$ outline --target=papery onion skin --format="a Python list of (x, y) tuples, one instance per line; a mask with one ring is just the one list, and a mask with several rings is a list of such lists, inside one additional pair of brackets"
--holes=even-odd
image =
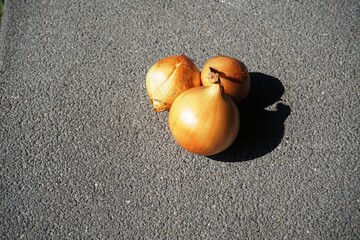
[(186, 55), (180, 55), (176, 56), (170, 56), (162, 59), (155, 63), (148, 71), (146, 77), (146, 89), (151, 102), (154, 108), (155, 112), (166, 111), (170, 109), (173, 102), (178, 95), (189, 88), (196, 87), (201, 85), (200, 72), (194, 63)]
[(221, 85), (215, 83), (210, 86), (195, 87), (185, 91), (176, 98), (169, 113), (169, 127), (176, 142), (185, 149), (193, 153), (206, 156), (214, 155), (223, 151), (229, 147), (233, 143), (237, 136), (239, 130), (240, 124), (239, 112), (235, 103), (224, 93)]
[(222, 55), (220, 55), (210, 59), (206, 61), (201, 72), (201, 81), (203, 86), (207, 86), (211, 85), (211, 81), (209, 79), (209, 72), (211, 72), (211, 68), (219, 74), (220, 78), (225, 90), (225, 93), (229, 95), (233, 99), (236, 104), (238, 104), (246, 99), (249, 93), (250, 89), (250, 76), (247, 68), (244, 63), (239, 60), (238, 59)]

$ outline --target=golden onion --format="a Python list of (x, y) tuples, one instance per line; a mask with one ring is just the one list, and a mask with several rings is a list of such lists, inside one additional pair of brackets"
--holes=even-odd
[(157, 112), (169, 110), (173, 102), (178, 95), (187, 89), (201, 85), (200, 73), (194, 62), (184, 55), (177, 56), (170, 56), (162, 59), (155, 63), (148, 71), (146, 77), (146, 87), (148, 95), (155, 111)]
[(211, 72), (214, 72), (218, 74), (223, 85), (226, 93), (231, 97), (236, 104), (238, 104), (247, 98), (250, 88), (250, 76), (248, 71), (244, 63), (237, 59), (226, 56), (220, 55), (210, 59), (206, 61), (203, 67), (201, 74), (201, 81), (203, 86), (211, 86)]
[(169, 114), (169, 128), (176, 142), (185, 149), (193, 153), (206, 156), (216, 154), (225, 150), (233, 143), (237, 136), (239, 130), (240, 124), (239, 112), (236, 105), (231, 98), (224, 93), (224, 89), (222, 84), (218, 79), (217, 74), (212, 73), (209, 79), (212, 82), (210, 86), (202, 86), (189, 89), (180, 94), (174, 101)]

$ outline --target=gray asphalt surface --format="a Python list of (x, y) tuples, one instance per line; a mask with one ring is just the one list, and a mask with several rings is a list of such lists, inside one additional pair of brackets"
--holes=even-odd
[[(208, 1), (122, 1), (114, 0), (42, 1), (28, 0), (24, 1), (6, 1), (0, 34), (1, 146), (1, 239), (360, 239), (359, 122), (359, 47), (360, 1), (319, 1), (305, 4), (295, 0), (279, 1), (212, 0)], [(199, 68), (209, 58), (219, 54), (229, 55), (242, 60), (250, 69), (253, 87), (248, 101), (239, 107), (241, 114), (241, 130), (235, 143), (226, 151), (211, 158), (190, 154), (175, 144), (167, 125), (167, 113), (154, 114), (146, 96), (145, 75), (149, 67), (161, 58), (183, 53), (193, 59)]]

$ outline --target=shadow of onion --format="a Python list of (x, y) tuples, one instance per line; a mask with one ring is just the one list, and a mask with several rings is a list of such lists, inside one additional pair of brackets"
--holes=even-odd
[[(269, 153), (277, 147), (281, 141), (284, 135), (284, 124), (286, 119), (290, 114), (291, 110), (289, 106), (282, 103), (281, 98), (285, 90), (280, 80), (274, 77), (261, 73), (254, 72), (256, 73), (250, 73), (251, 87), (247, 100), (240, 104), (239, 108), (240, 116), (240, 130), (236, 140), (228, 149), (218, 154), (208, 157), (214, 160), (228, 162), (238, 162), (252, 160), (267, 154)], [(266, 108), (277, 103), (275, 108), (272, 106), (270, 111)]]

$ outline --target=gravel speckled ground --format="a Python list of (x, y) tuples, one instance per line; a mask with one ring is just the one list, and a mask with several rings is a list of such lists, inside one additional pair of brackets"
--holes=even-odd
[[(295, 0), (279, 1), (258, 0), (249, 2), (240, 0), (182, 1), (98, 1), (90, 0), (68, 1), (6, 1), (0, 33), (1, 167), (1, 239), (360, 239), (359, 98), (359, 47), (360, 1), (339, 1), (331, 0), (305, 4)], [(253, 86), (248, 101), (239, 107), (241, 114), (241, 129), (238, 139), (228, 150), (211, 158), (193, 155), (176, 145), (167, 126), (167, 113), (154, 114), (146, 96), (145, 75), (148, 68), (161, 57), (185, 53), (201, 68), (206, 59), (218, 54), (228, 55), (241, 59), (250, 69)]]

